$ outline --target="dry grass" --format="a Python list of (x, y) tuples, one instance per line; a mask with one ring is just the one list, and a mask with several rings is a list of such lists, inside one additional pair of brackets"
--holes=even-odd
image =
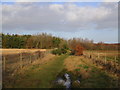
[(73, 71), (74, 70), (78, 68), (76, 66), (80, 64), (81, 64), (81, 63), (78, 56), (70, 56), (65, 60), (64, 65), (65, 65), (67, 70), (69, 71)]
[(40, 59), (36, 60), (38, 61), (33, 62), (33, 66), (34, 65), (45, 63), (48, 62), (48, 61), (53, 59), (55, 56), (56, 55), (51, 54), (47, 54), (44, 58)]
[(69, 56), (66, 60), (65, 58), (64, 66), (65, 64), (65, 69), (68, 71), (72, 72), (73, 75), (71, 76), (75, 78), (78, 76), (82, 76), (80, 85), (76, 86), (76, 82), (73, 86), (76, 87), (80, 88), (79, 87), (83, 88), (86, 87), (84, 88), (89, 87), (87, 88), (91, 87), (93, 88), (93, 87), (97, 88), (95, 87), (99, 88), (97, 87), (118, 87), (117, 82), (118, 84), (118, 76), (113, 75), (115, 74), (110, 73), (103, 69), (103, 67), (93, 64), (93, 61), (92, 63), (91, 59), (86, 58), (83, 56)]
[(103, 51), (105, 50), (101, 51), (103, 50), (97, 50), (99, 51), (95, 50), (93, 51), (87, 50), (85, 52), (84, 50), (84, 55), (89, 56), (91, 55), (92, 58), (97, 59), (105, 60), (105, 57), (107, 61), (108, 60), (116, 61), (120, 62), (120, 56), (119, 58), (120, 54), (119, 51), (115, 50), (117, 51)]
[(30, 65), (27, 66), (20, 70), (19, 71), (19, 72), (12, 77), (11, 76), (11, 80), (9, 77), (9, 81), (10, 81), (9, 83), (7, 78), (5, 81), (7, 82), (4, 83), (5, 87), (10, 88), (10, 87), (14, 88), (12, 87), (17, 88), (27, 88), (25, 87), (30, 88), (50, 88), (52, 83), (52, 81), (54, 81), (58, 73), (64, 68), (63, 63), (64, 59), (68, 57), (65, 55), (57, 56), (50, 54), (46, 55), (44, 58), (40, 59), (39, 59), (35, 61)]
[(86, 50), (85, 49), (84, 54), (91, 54), (98, 55), (99, 54), (101, 56), (106, 56), (104, 55), (109, 56), (116, 56), (120, 55), (119, 51), (115, 50), (117, 51), (107, 51), (101, 50), (97, 50), (91, 51), (93, 50), (89, 51), (91, 50)]
[[(65, 61), (64, 63), (66, 71), (67, 70), (73, 72), (77, 74), (80, 74), (84, 77), (82, 78), (88, 78), (90, 76), (89, 73), (91, 70), (91, 68), (86, 68), (88, 69), (84, 68), (89, 66), (87, 65), (83, 62), (84, 59), (85, 62), (89, 60), (85, 60), (87, 59), (82, 56), (69, 56)], [(76, 71), (78, 72), (75, 72)]]
[[(46, 49), (0, 49), (0, 52), (2, 52), (3, 55), (13, 54), (17, 54), (23, 52), (27, 52), (32, 53), (36, 51), (46, 51)], [(0, 53), (0, 54), (1, 54), (2, 53)]]
[[(51, 60), (55, 60), (53, 58), (56, 56), (52, 54), (47, 54), (44, 58), (36, 60), (32, 63), (29, 65), (28, 65), (20, 70), (19, 69), (19, 73), (23, 73), (32, 66), (37, 66), (38, 67), (42, 65), (44, 64), (48, 64), (46, 63), (53, 61)], [(39, 69), (40, 68), (38, 68), (38, 69)]]

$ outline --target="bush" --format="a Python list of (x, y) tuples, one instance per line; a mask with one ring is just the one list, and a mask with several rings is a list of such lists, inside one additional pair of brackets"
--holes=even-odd
[(57, 49), (52, 51), (52, 54), (59, 55), (68, 53), (67, 52), (67, 50), (62, 48), (63, 49)]
[(78, 56), (83, 55), (83, 47), (79, 44), (76, 45), (76, 46), (72, 48), (71, 53), (71, 55), (75, 55)]

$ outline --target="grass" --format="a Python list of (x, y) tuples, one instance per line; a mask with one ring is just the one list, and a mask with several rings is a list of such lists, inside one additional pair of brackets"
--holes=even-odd
[[(80, 85), (73, 84), (72, 87), (77, 88), (113, 88), (118, 87), (117, 83), (118, 79), (115, 77), (110, 76), (108, 72), (106, 72), (103, 70), (102, 70), (96, 66), (89, 60), (86, 60), (88, 59), (81, 57), (83, 56), (79, 57), (73, 56), (72, 58), (74, 58), (74, 64), (71, 59), (71, 58), (67, 57), (70, 59), (68, 61), (68, 59), (66, 60), (70, 65), (73, 64), (77, 65), (77, 68), (72, 68), (75, 70), (72, 70), (70, 74), (71, 74), (73, 82), (74, 81), (78, 78), (77, 77), (81, 75), (82, 76), (80, 80), (81, 80), (81, 81)], [(69, 73), (68, 69), (69, 71), (69, 68), (67, 64), (66, 66), (68, 67), (66, 71), (67, 72)], [(87, 72), (85, 71), (86, 69), (87, 71)], [(79, 63), (78, 61), (79, 59)], [(70, 62), (72, 63), (69, 63)], [(75, 63), (76, 62), (78, 63)]]
[[(47, 59), (45, 63), (44, 62), (43, 64), (37, 63), (28, 67), (27, 68), (23, 73), (15, 75), (13, 80), (11, 80), (9, 85), (5, 87), (20, 88), (44, 88), (59, 87), (59, 86), (54, 86), (54, 85), (53, 81), (56, 80), (57, 77), (62, 76), (66, 73), (69, 73), (72, 77), (72, 81), (74, 81), (79, 77), (77, 76), (82, 76), (80, 80), (82, 80), (81, 81), (80, 85), (77, 86), (76, 84), (74, 87), (74, 85), (71, 87), (78, 88), (109, 88), (107, 87), (111, 88), (118, 87), (117, 84), (117, 79), (113, 77), (110, 77), (109, 73), (105, 72), (104, 70), (100, 70), (100, 68), (99, 67), (94, 65), (90, 59), (87, 59), (82, 56), (73, 56), (65, 55), (61, 55), (59, 56), (55, 56), (55, 57), (51, 59)], [(43, 61), (45, 61), (44, 59)]]
[(75, 69), (75, 71), (80, 71), (80, 69)]
[(86, 88), (84, 87), (93, 88), (111, 88), (118, 87), (116, 81), (114, 81), (114, 79), (108, 76), (107, 73), (103, 72), (96, 68), (92, 68), (92, 72), (90, 72), (91, 77), (87, 78), (88, 79), (83, 79), (81, 82), (81, 87)]
[[(106, 56), (106, 60), (111, 61), (111, 60), (114, 61), (120, 62), (120, 57), (118, 56), (117, 55), (115, 60), (115, 56)], [(100, 57), (104, 59), (105, 57), (104, 56)]]
[(13, 87), (18, 88), (50, 88), (51, 86), (51, 85), (56, 78), (57, 75), (60, 71), (61, 73), (61, 71), (64, 67), (63, 63), (65, 58), (67, 58), (68, 55), (60, 55), (62, 56), (57, 56), (53, 59), (55, 60), (52, 60), (42, 65), (37, 65), (37, 66), (35, 65), (31, 66), (25, 73), (21, 75), (17, 75), (16, 78), (16, 80), (13, 86)]
[(81, 87), (86, 88), (84, 87), (93, 88), (111, 88), (118, 87), (117, 82), (118, 80), (115, 78), (109, 76), (107, 72), (101, 70), (97, 67), (92, 64), (89, 63), (82, 60), (82, 62), (86, 64), (87, 66), (88, 64), (87, 68), (90, 67), (91, 69), (90, 73), (89, 71), (90, 77), (86, 79), (82, 79), (84, 80), (81, 82)]
[(80, 65), (82, 64), (78, 65), (78, 67), (83, 67), (81, 68), (87, 69), (90, 67), (86, 65)]

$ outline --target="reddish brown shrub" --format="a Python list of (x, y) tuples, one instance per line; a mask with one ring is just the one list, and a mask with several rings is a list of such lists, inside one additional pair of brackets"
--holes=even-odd
[(78, 56), (83, 55), (83, 49), (84, 49), (80, 44), (76, 44), (78, 45), (74, 45), (76, 46), (72, 48), (72, 54), (77, 55)]

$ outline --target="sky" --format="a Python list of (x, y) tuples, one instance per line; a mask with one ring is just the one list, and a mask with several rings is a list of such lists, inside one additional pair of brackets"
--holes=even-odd
[(54, 36), (58, 36), (67, 39), (75, 37), (86, 38), (91, 39), (89, 40), (94, 40), (94, 42), (100, 42), (100, 41), (108, 43), (114, 43), (118, 42), (118, 3), (116, 2), (11, 2), (5, 2), (3, 3), (2, 4), (2, 32), (4, 33), (17, 34), (35, 34), (45, 32), (53, 35)]

